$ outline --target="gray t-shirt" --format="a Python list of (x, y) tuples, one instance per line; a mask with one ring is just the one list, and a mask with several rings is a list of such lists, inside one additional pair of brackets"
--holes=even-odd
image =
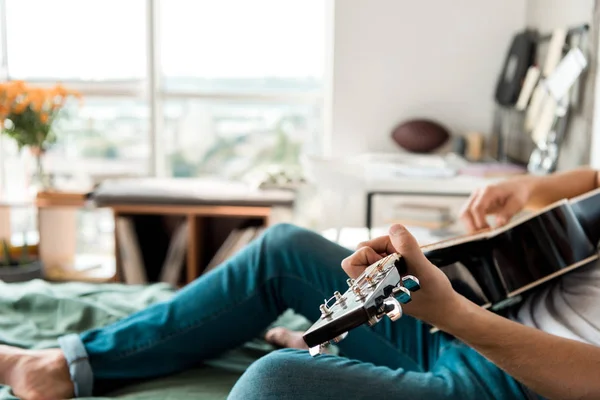
[(517, 311), (515, 319), (525, 325), (533, 327), (555, 335), (595, 345), (600, 347), (600, 262), (596, 262), (568, 273), (553, 284), (531, 295)]

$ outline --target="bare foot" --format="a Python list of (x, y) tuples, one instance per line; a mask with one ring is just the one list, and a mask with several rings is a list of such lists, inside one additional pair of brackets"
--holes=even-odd
[(74, 394), (74, 388), (71, 381), (67, 363), (61, 350), (57, 349), (39, 350), (26, 350), (8, 346), (0, 345), (0, 383), (10, 386), (16, 396), (25, 400), (34, 400), (41, 399), (48, 400), (72, 398)]
[(276, 327), (271, 329), (267, 332), (265, 336), (265, 340), (270, 343), (277, 346), (287, 348), (304, 349), (308, 349), (308, 347), (304, 341), (302, 337), (304, 332), (297, 331), (293, 331), (286, 328), (280, 327)]

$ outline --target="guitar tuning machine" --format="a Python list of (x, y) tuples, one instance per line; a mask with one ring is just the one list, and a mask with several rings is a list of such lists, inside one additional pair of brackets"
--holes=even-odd
[(402, 278), (402, 283), (405, 288), (412, 292), (413, 291), (418, 291), (420, 288), (420, 283), (418, 279), (414, 276), (410, 275), (407, 275)]
[(330, 343), (335, 344), (340, 342), (346, 338), (348, 334), (348, 332), (345, 332), (337, 336), (330, 341)]
[(368, 326), (373, 326), (379, 322), (381, 318), (381, 316), (374, 315), (372, 316), (371, 316), (367, 322)]
[(334, 296), (336, 300), (336, 304), (344, 305), (346, 299), (343, 296), (339, 291), (335, 291), (334, 294)]
[(319, 308), (320, 308), (321, 314), (321, 318), (325, 318), (330, 316), (332, 313), (332, 311), (328, 308), (326, 304), (321, 304)]
[(374, 279), (370, 276), (366, 276), (365, 281), (366, 279), (366, 281), (370, 287), (375, 287), (376, 285), (376, 283)]
[[(327, 343), (324, 343), (319, 345), (309, 348), (309, 354), (313, 357), (323, 353), (326, 347)], [(348, 334), (347, 330), (329, 341), (330, 342), (328, 343), (335, 344), (340, 342), (346, 338)]]
[(405, 287), (401, 286), (397, 286), (392, 290), (393, 298), (396, 298), (400, 303), (405, 304), (409, 303), (412, 299), (410, 291)]
[(321, 344), (310, 348), (309, 350), (309, 354), (313, 357), (317, 356), (317, 355), (321, 354), (325, 347), (325, 344)]
[(419, 281), (416, 277), (409, 275), (402, 278), (402, 283), (395, 287), (392, 291), (393, 296), (397, 299), (400, 303), (405, 304), (411, 301), (412, 299), (411, 293), (420, 289), (420, 285)]
[(348, 287), (352, 288), (354, 286), (355, 280), (350, 278), (349, 277), (346, 281), (346, 282), (348, 286)]
[(356, 287), (356, 286), (352, 289), (355, 295), (357, 300), (362, 301), (366, 298), (365, 294), (361, 291), (360, 287)]
[(386, 315), (391, 319), (389, 320), (395, 321), (401, 318), (403, 314), (402, 308), (398, 300), (394, 297), (390, 297), (385, 299), (383, 303), (383, 310)]

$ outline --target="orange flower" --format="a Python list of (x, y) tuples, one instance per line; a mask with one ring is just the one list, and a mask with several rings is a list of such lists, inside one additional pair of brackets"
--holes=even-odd
[(3, 122), (11, 113), (20, 114), (26, 111), (28, 107), (31, 111), (35, 113), (40, 123), (45, 124), (51, 123), (53, 114), (54, 116), (64, 105), (69, 97), (73, 97), (78, 98), (81, 104), (82, 96), (78, 92), (67, 89), (60, 84), (47, 88), (31, 86), (22, 81), (9, 81), (5, 82), (0, 82), (0, 131), (3, 127)]
[(29, 103), (24, 101), (23, 101), (19, 103), (18, 103), (14, 106), (13, 111), (14, 113), (19, 114), (23, 113), (25, 110), (29, 105)]

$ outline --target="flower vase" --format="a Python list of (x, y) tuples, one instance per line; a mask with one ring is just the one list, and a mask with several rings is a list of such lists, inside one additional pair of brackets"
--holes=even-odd
[(45, 152), (42, 148), (38, 147), (30, 147), (30, 153), (34, 156), (35, 160), (35, 169), (33, 174), (31, 178), (30, 190), (36, 193), (46, 191), (51, 189), (51, 184), (49, 176), (45, 172), (43, 164), (43, 157)]

